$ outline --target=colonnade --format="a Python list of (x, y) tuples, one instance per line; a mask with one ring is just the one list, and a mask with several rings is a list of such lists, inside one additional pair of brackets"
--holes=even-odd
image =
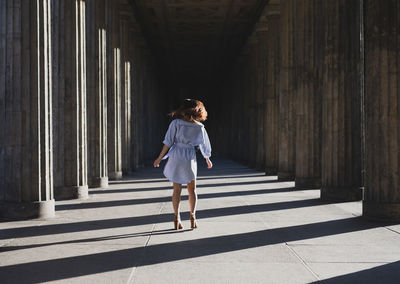
[[(0, 114), (0, 218), (12, 218), (53, 217), (55, 212), (54, 200), (70, 198), (88, 198), (90, 187), (108, 187), (108, 179), (119, 179), (155, 156), (154, 150), (159, 148), (160, 136), (165, 127), (162, 123), (149, 120), (149, 116), (158, 117), (167, 110), (162, 110), (161, 82), (158, 78), (156, 65), (127, 2), (111, 0), (41, 0), (35, 1), (5, 0), (0, 2)], [(155, 98), (159, 98), (159, 103), (155, 104)], [(145, 151), (143, 145), (149, 146)]]
[[(368, 217), (400, 220), (400, 134), (399, 50), (400, 2), (395, 0), (349, 0), (329, 1), (307, 0), (270, 0), (262, 12), (240, 54), (223, 76), (222, 84), (211, 101), (215, 104), (207, 128), (210, 132), (214, 153), (230, 157), (284, 181), (293, 180), (297, 189), (321, 189), (321, 199), (337, 201), (363, 200), (364, 215)], [(89, 187), (107, 187), (109, 180), (118, 179), (155, 157), (167, 125), (165, 115), (172, 106), (166, 95), (168, 82), (150, 49), (127, 0), (2, 0), (0, 8), (0, 218), (50, 217), (54, 215), (55, 200), (69, 198), (89, 198)]]
[(225, 133), (216, 139), (218, 152), (272, 175), (277, 175), (279, 180), (294, 180), (296, 189), (321, 189), (321, 199), (335, 201), (353, 201), (363, 199), (363, 214), (368, 217), (400, 220), (400, 157), (399, 153), (400, 141), (399, 131), (400, 119), (399, 64), (400, 48), (399, 35), (400, 17), (400, 5), (399, 1), (357, 0), (323, 1), (311, 0), (283, 0), (270, 2), (265, 8), (241, 54), (234, 64), (223, 85), (218, 91), (222, 93), (220, 112), (217, 120), (230, 120), (230, 128), (220, 123), (213, 126), (213, 133)]

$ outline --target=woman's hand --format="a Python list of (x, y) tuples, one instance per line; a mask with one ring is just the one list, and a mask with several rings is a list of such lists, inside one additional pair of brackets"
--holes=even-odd
[(158, 158), (154, 161), (153, 166), (155, 167), (159, 167), (159, 165), (162, 159), (166, 154), (168, 151), (170, 147), (166, 145), (164, 145), (160, 154)]
[(161, 159), (160, 157), (156, 159), (153, 164), (154, 167), (159, 167), (160, 161), (161, 163), (162, 157)]
[(214, 166), (213, 165), (210, 159), (208, 158), (206, 158), (206, 162), (209, 170), (210, 169)]

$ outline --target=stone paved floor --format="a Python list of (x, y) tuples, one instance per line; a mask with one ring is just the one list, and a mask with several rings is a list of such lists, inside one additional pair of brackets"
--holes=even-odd
[[(92, 189), (89, 200), (56, 202), (57, 217), (47, 221), (40, 220), (0, 223), (0, 283), (37, 283), (48, 282), (81, 283), (306, 283), (318, 281), (329, 283), (400, 283), (400, 225), (371, 222), (360, 218), (362, 203), (324, 203), (319, 200), (319, 190), (300, 191), (294, 190), (292, 182), (277, 182), (276, 177), (268, 177), (263, 174), (227, 160), (215, 160), (215, 168), (211, 171), (201, 167), (198, 183), (199, 202), (198, 209), (199, 229), (192, 231), (187, 229), (178, 232), (171, 229), (173, 217), (170, 196), (172, 192), (169, 182), (162, 178), (161, 169), (147, 168), (134, 173), (131, 177), (114, 183), (106, 190)], [(189, 227), (187, 195), (185, 191), (183, 196), (182, 211), (184, 226)]]

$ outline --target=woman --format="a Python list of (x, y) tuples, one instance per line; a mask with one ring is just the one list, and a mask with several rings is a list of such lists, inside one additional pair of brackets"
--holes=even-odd
[(199, 121), (205, 121), (207, 117), (207, 112), (202, 102), (197, 100), (189, 99), (185, 99), (181, 106), (170, 114), (174, 119), (170, 124), (164, 140), (164, 145), (159, 156), (154, 162), (154, 167), (158, 167), (162, 159), (169, 158), (164, 170), (165, 177), (173, 183), (173, 192), (172, 201), (175, 215), (174, 224), (175, 229), (183, 229), (180, 217), (179, 207), (181, 194), (182, 184), (187, 184), (189, 198), (191, 229), (197, 228), (197, 224), (195, 215), (196, 211), (197, 199), (196, 187), (197, 167), (196, 154), (195, 147), (198, 146), (208, 166), (208, 170), (212, 168), (212, 163), (209, 159), (211, 155), (211, 147), (208, 135), (203, 124)]

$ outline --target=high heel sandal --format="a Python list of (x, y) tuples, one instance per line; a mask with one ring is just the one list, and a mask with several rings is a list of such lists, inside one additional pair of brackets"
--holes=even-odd
[(180, 219), (177, 215), (175, 215), (174, 220), (174, 226), (175, 230), (182, 229), (183, 229), (183, 226)]
[(191, 228), (193, 229), (198, 228), (196, 219), (194, 215), (194, 214), (191, 213), (190, 216)]

